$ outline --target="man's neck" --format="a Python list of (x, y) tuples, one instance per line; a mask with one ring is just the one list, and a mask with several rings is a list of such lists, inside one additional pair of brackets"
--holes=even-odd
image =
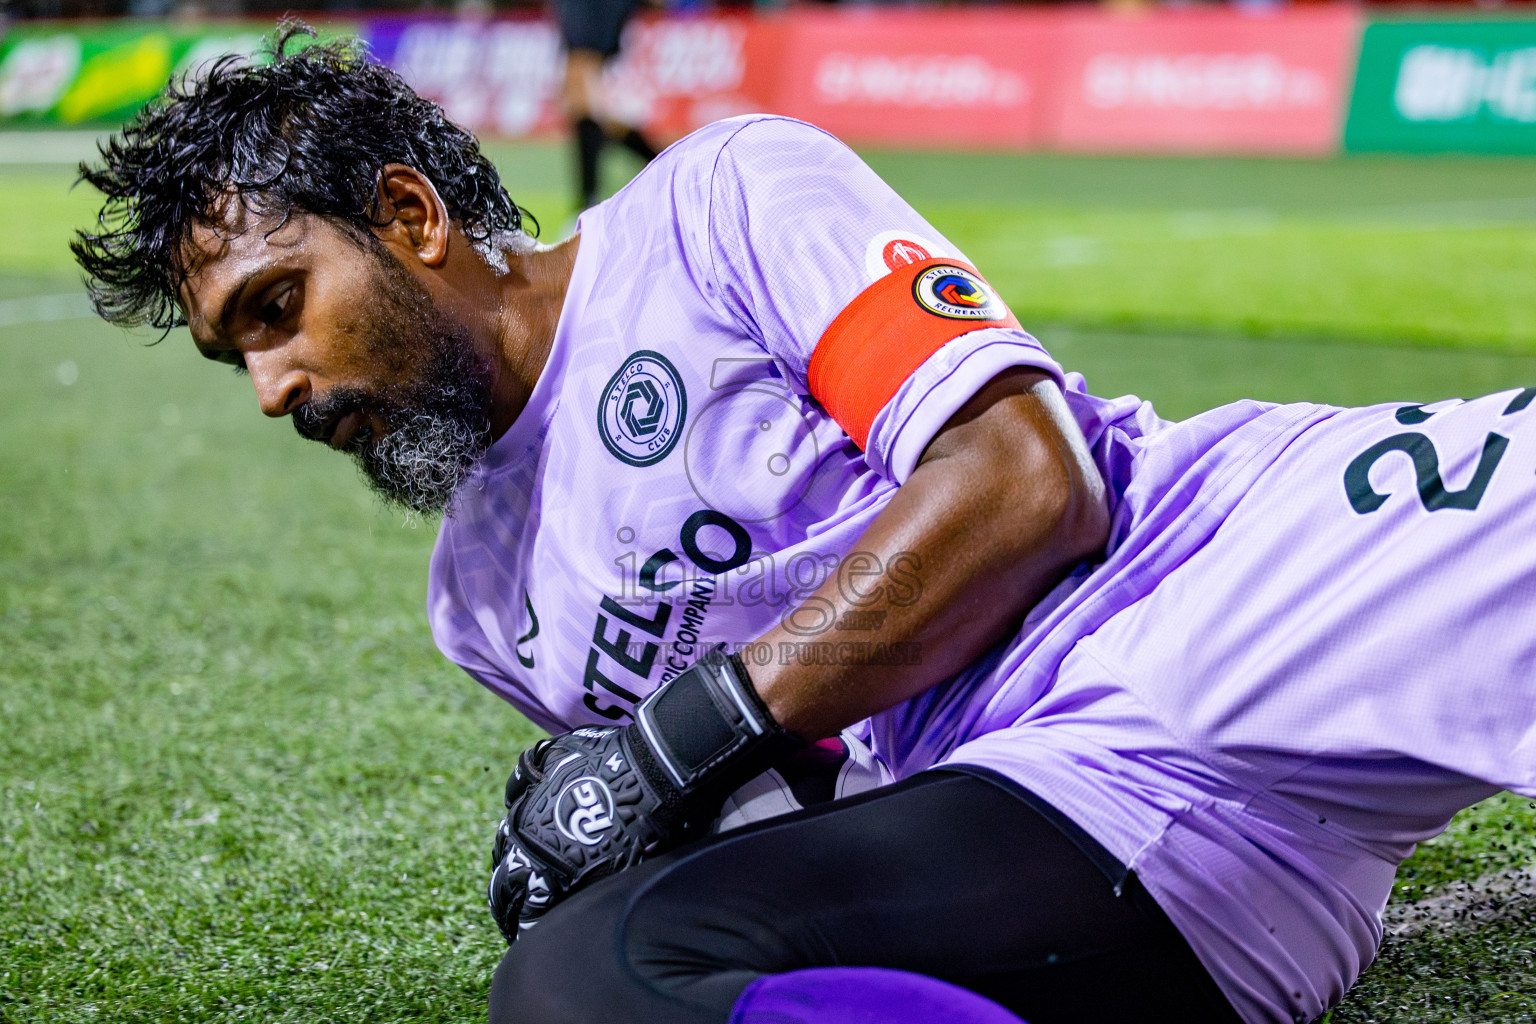
[(507, 271), (499, 277), (500, 307), (498, 319), (499, 371), (491, 422), (492, 437), (499, 439), (511, 426), (527, 404), (538, 379), (546, 365), (574, 267), (579, 244), (579, 235), (552, 246), (505, 252)]

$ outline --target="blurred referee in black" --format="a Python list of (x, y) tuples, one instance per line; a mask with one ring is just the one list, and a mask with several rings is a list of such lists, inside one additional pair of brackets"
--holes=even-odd
[(598, 168), (601, 152), (608, 139), (617, 141), (648, 163), (658, 152), (636, 128), (607, 121), (596, 103), (603, 64), (619, 52), (622, 31), (629, 18), (647, 0), (550, 0), (568, 53), (562, 95), (563, 106), (571, 124), (576, 147), (578, 174), (578, 209), (586, 209), (598, 201)]

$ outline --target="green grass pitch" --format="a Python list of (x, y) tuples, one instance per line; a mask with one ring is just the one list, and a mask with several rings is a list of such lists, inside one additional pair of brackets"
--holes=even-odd
[[(0, 252), (0, 1022), (442, 1022), (479, 1020), (500, 943), (480, 895), (502, 779), (534, 730), (434, 653), (422, 609), (432, 529), (380, 511), (342, 460), (258, 415), (248, 383), (195, 357), (183, 331), (156, 347), (70, 314), (78, 286), (63, 244), (93, 205), (64, 166), (0, 166), (10, 242)], [(1030, 327), (1100, 393), (1136, 392), (1176, 417), (1240, 396), (1353, 403), (1435, 399), (1536, 383), (1536, 163), (1514, 160), (1372, 158), (1314, 162), (872, 153), (871, 162), (979, 264)], [(1507, 794), (1468, 811), (1401, 870), (1385, 952), (1331, 1019), (1337, 1024), (1536, 1020), (1536, 902), (1517, 883), (1536, 853), (1536, 806)], [(551, 147), (495, 145), (514, 195), (555, 229), (566, 218), (564, 153)]]

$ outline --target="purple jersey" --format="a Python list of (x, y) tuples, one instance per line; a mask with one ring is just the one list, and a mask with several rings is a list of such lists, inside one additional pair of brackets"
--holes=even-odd
[[(848, 150), (817, 129), (786, 119), (759, 117), (718, 122), (672, 147), (612, 200), (582, 215), (579, 252), (548, 362), (524, 411), (493, 447), (444, 522), (432, 563), (429, 608), (437, 642), (448, 656), (547, 729), (625, 720), (638, 700), (691, 663), (700, 644), (752, 641), (793, 611), (827, 578), (908, 474), (931, 437), (979, 387), (1005, 368), (1032, 365), (1060, 375), (1040, 345), (1022, 331), (973, 325), (909, 376), (871, 424), (863, 451), (809, 394), (808, 377), (816, 344), (841, 311), (892, 269), (959, 254)], [(806, 616), (801, 628), (814, 638), (816, 623)]]
[[(1119, 547), (1058, 606), (1040, 615), (971, 685), (970, 695), (924, 694), (936, 717), (961, 717), (952, 749), (913, 748), (911, 756), (990, 765), (1029, 786), (1079, 822), (1140, 875), (1247, 1020), (1309, 1020), (1337, 1001), (1374, 954), (1396, 865), (1459, 810), (1504, 788), (1536, 796), (1536, 635), (1529, 626), (1536, 584), (1528, 552), (1536, 521), (1529, 495), (1536, 469), (1536, 390), (1430, 406), (1392, 405), (1348, 410), (1307, 406), (1276, 407), (1195, 458), (1178, 434), (1229, 414), (1221, 409), (1149, 436), (1121, 499)], [(900, 736), (946, 730), (903, 721)]]
[[(953, 679), (864, 723), (858, 731), (897, 778), (944, 762), (989, 767), (1025, 784), (1081, 823), (1145, 881), (1242, 1015), (1250, 1021), (1308, 1020), (1336, 1001), (1373, 954), (1395, 864), (1462, 806), (1502, 787), (1536, 794), (1536, 701), (1518, 699), (1536, 659), (1536, 638), (1518, 628), (1536, 585), (1511, 552), (1536, 531), (1522, 497), (1536, 463), (1536, 443), (1516, 436), (1532, 413), (1509, 395), (1418, 412), (1237, 403), (1176, 424), (1160, 420), (1144, 402), (1095, 398), (1010, 320), (957, 251), (836, 140), (797, 122), (755, 115), (711, 125), (671, 148), (612, 200), (582, 216), (579, 252), (550, 356), (526, 409), (490, 452), (444, 522), (430, 570), (429, 613), (444, 654), (547, 729), (626, 720), (636, 702), (689, 664), (703, 644), (751, 642), (781, 621), (813, 641), (821, 624), (805, 599), (833, 573), (879, 571), (917, 587), (917, 565), (870, 566), (854, 545), (952, 413), (1002, 369), (1033, 366), (1056, 377), (1110, 487), (1114, 525), (1105, 561), (1080, 568), (1030, 614), (1015, 637)], [(860, 324), (881, 316), (886, 292), (960, 324), (925, 347), (862, 363)]]

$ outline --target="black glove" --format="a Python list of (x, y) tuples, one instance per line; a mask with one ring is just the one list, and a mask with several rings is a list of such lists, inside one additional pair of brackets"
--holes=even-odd
[(804, 744), (779, 727), (753, 689), (740, 658), (714, 650), (642, 702), (628, 727), (584, 727), (547, 740), (524, 752), (506, 787), (507, 816), (496, 831), (488, 899), (493, 914), (509, 944), (564, 896), (588, 884), (707, 833), (728, 795)]

